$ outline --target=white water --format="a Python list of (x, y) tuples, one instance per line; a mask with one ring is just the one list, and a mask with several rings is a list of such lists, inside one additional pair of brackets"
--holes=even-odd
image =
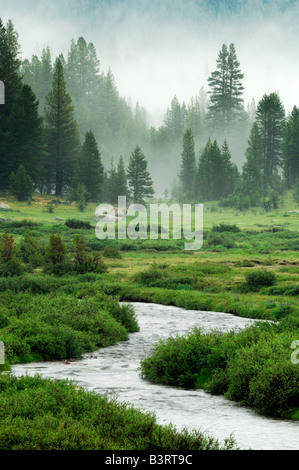
[(223, 331), (242, 328), (253, 321), (228, 314), (185, 310), (180, 308), (153, 304), (133, 303), (140, 327), (140, 332), (131, 334), (129, 340), (85, 356), (81, 361), (68, 363), (58, 362), (34, 363), (13, 366), (13, 371), (16, 376), (27, 374), (61, 379), (66, 378), (74, 380), (78, 385), (101, 394), (116, 395), (119, 401), (129, 403), (146, 411), (154, 412), (159, 423), (164, 424), (173, 423), (179, 430), (185, 427), (189, 429), (198, 429), (222, 441), (233, 434), (239, 448), (258, 450), (297, 450), (299, 446), (299, 424), (295, 422), (265, 418), (252, 411), (222, 397), (211, 395), (199, 390), (194, 391), (152, 384), (140, 378), (139, 371), (140, 359), (148, 355), (152, 349), (154, 343), (161, 339), (178, 334), (184, 334), (196, 326), (200, 327), (204, 332), (213, 329)]

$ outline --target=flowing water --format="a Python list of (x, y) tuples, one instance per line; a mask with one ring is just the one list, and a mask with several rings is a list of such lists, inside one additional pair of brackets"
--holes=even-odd
[(229, 314), (186, 310), (171, 306), (164, 306), (155, 304), (133, 303), (140, 327), (140, 332), (131, 334), (129, 340), (84, 356), (81, 361), (34, 363), (14, 366), (13, 371), (16, 376), (27, 374), (61, 379), (66, 378), (71, 379), (81, 386), (97, 393), (117, 397), (118, 401), (129, 403), (145, 411), (154, 412), (159, 423), (164, 424), (173, 423), (179, 431), (186, 426), (189, 430), (197, 429), (215, 437), (221, 442), (232, 433), (240, 449), (269, 450), (297, 450), (299, 446), (299, 423), (283, 420), (270, 419), (260, 416), (251, 410), (243, 407), (220, 396), (213, 396), (200, 390), (189, 390), (152, 384), (140, 378), (140, 360), (148, 355), (152, 350), (154, 343), (161, 339), (186, 333), (196, 326), (200, 327), (205, 332), (211, 330), (225, 331), (243, 328), (254, 321)]

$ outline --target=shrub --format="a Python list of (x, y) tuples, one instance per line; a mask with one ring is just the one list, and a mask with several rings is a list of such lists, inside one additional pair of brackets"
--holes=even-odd
[(37, 223), (30, 220), (24, 219), (25, 220), (17, 221), (10, 221), (9, 223), (5, 222), (3, 224), (1, 220), (1, 226), (2, 224), (6, 226), (7, 226), (11, 229), (20, 228), (29, 228), (38, 227), (38, 225)]
[(230, 232), (237, 233), (241, 232), (240, 228), (236, 225), (235, 224), (231, 224), (221, 223), (221, 224), (213, 226), (211, 230), (213, 232), (221, 232), (219, 233), (226, 232)]
[(106, 246), (103, 252), (103, 256), (108, 258), (121, 259), (122, 259), (122, 257), (121, 253), (117, 248), (108, 246)]
[(88, 230), (92, 229), (92, 227), (89, 222), (85, 222), (77, 219), (68, 219), (65, 223), (66, 226), (73, 229), (88, 229)]
[(77, 235), (74, 240), (75, 259), (74, 266), (76, 272), (82, 274), (90, 272), (103, 273), (107, 271), (107, 267), (103, 261), (101, 255), (98, 253), (94, 253), (91, 255), (86, 252), (86, 246), (83, 237)]
[(271, 271), (269, 271), (265, 269), (260, 269), (262, 270), (256, 270), (251, 272), (246, 275), (246, 287), (250, 290), (257, 290), (261, 287), (268, 286), (272, 286), (276, 284), (276, 274)]
[(217, 245), (221, 245), (229, 249), (229, 248), (233, 248), (235, 247), (235, 243), (230, 236), (225, 233), (217, 232), (212, 232), (212, 231), (208, 234), (207, 239), (207, 243), (208, 247), (217, 246)]
[(33, 266), (39, 266), (42, 264), (44, 252), (43, 248), (40, 243), (38, 235), (34, 236), (31, 231), (27, 228), (25, 235), (22, 240), (19, 247), (19, 256), (24, 263), (29, 263)]
[(9, 181), (12, 193), (17, 197), (19, 201), (25, 201), (31, 198), (31, 196), (33, 189), (33, 183), (29, 175), (28, 175), (24, 166), (20, 165), (15, 173), (11, 173)]
[(0, 260), (4, 263), (6, 263), (12, 260), (15, 255), (16, 251), (16, 247), (15, 242), (13, 236), (9, 235), (6, 233), (4, 233), (1, 240), (0, 247)]
[(254, 263), (248, 260), (239, 260), (241, 261), (237, 261), (235, 264), (236, 267), (254, 267), (255, 265)]
[(61, 275), (65, 274), (70, 271), (70, 264), (66, 262), (66, 258), (67, 252), (66, 247), (61, 238), (59, 234), (58, 235), (52, 234), (50, 237), (49, 245), (46, 247), (45, 264), (44, 269), (46, 273), (52, 273), (57, 275)]
[(0, 303), (3, 314), (1, 318), (2, 327), (0, 331), (0, 337), (5, 344), (7, 359), (13, 362), (32, 360), (48, 360), (81, 357), (83, 353), (88, 352), (122, 341), (127, 340), (129, 331), (138, 331), (138, 325), (132, 308), (128, 306), (121, 306), (118, 301), (103, 294), (91, 297), (85, 296), (80, 298), (56, 292), (55, 297), (47, 294), (35, 296), (31, 294), (21, 293), (17, 294), (7, 293), (1, 297)]
[(0, 245), (0, 276), (6, 277), (17, 276), (21, 274), (24, 270), (24, 268), (16, 257), (16, 247), (13, 236), (9, 236), (6, 232), (2, 237)]
[(76, 387), (73, 383), (66, 380), (56, 381), (39, 377), (24, 376), (17, 378), (10, 374), (0, 376), (0, 395), (1, 409), (0, 432), (0, 450), (112, 450), (166, 450), (177, 450), (181, 451), (235, 449), (236, 445), (233, 439), (228, 437), (222, 445), (215, 439), (198, 431), (189, 433), (185, 430), (179, 432), (171, 425), (166, 426), (158, 424), (155, 417), (152, 413), (145, 413), (126, 404), (118, 403), (115, 399)]
[(53, 202), (49, 202), (46, 207), (46, 212), (51, 214), (55, 212), (54, 211), (55, 207)]
[(260, 411), (264, 414), (275, 417), (280, 417), (291, 418), (292, 411), (299, 407), (299, 399), (298, 395), (299, 385), (299, 369), (289, 361), (276, 361), (275, 364), (271, 363), (264, 367), (256, 377), (251, 381), (250, 386), (249, 401), (252, 406)]
[(0, 263), (0, 276), (4, 277), (8, 277), (19, 276), (24, 272), (24, 266), (15, 258), (14, 258), (9, 261), (5, 263)]
[(60, 264), (64, 262), (66, 254), (66, 248), (59, 234), (58, 235), (52, 234), (50, 237), (49, 245), (47, 248), (47, 252), (48, 258), (53, 265), (58, 264)]
[(162, 278), (162, 274), (160, 270), (155, 266), (151, 266), (148, 270), (138, 273), (135, 277), (136, 281), (146, 285), (151, 285), (153, 281), (154, 281), (158, 280)]

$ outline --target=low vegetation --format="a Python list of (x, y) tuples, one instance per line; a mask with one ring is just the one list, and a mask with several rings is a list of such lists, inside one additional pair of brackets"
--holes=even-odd
[(0, 376), (0, 450), (152, 450), (226, 450), (235, 449), (236, 445), (233, 439), (227, 439), (223, 445), (213, 438), (198, 432), (189, 433), (185, 430), (179, 433), (172, 425), (164, 426), (158, 425), (153, 415), (144, 413), (134, 408), (80, 388), (70, 382), (63, 380), (56, 381), (37, 377), (24, 377), (18, 378), (8, 375)]
[[(248, 318), (266, 320), (240, 332), (202, 334), (198, 329), (181, 338), (170, 338), (156, 345), (152, 355), (141, 362), (142, 377), (153, 382), (188, 388), (202, 388), (211, 394), (222, 394), (265, 415), (296, 420), (299, 415), (298, 389), (299, 381), (298, 365), (291, 363), (291, 343), (299, 338), (298, 263), (299, 238), (296, 229), (296, 213), (283, 217), (290, 207), (288, 199), (280, 216), (273, 213), (270, 218), (281, 217), (282, 223), (280, 227), (268, 223), (268, 212), (256, 218), (254, 226), (242, 213), (243, 226), (234, 223), (230, 209), (207, 207), (204, 244), (200, 252), (184, 251), (184, 240), (98, 240), (91, 228), (93, 206), (88, 204), (83, 215), (73, 206), (58, 207), (58, 214), (52, 215), (33, 205), (12, 202), (11, 220), (0, 220), (1, 239), (0, 264), (0, 340), (6, 344), (6, 364), (1, 368), (8, 371), (11, 364), (39, 360), (62, 360), (79, 358), (85, 353), (126, 340), (139, 329), (133, 308), (122, 305), (118, 301), (137, 301), (179, 306), (187, 309), (225, 312)], [(1, 392), (3, 403), (1, 419), (1, 448), (39, 448), (146, 449), (166, 448), (168, 444), (172, 449), (215, 448), (221, 445), (205, 436), (181, 434), (170, 428), (163, 430), (156, 423), (154, 418), (101, 397), (94, 397), (70, 384), (43, 380), (39, 378), (14, 378), (7, 372), (0, 377), (2, 390), (11, 390), (10, 394)], [(93, 402), (89, 416), (102, 412), (110, 414), (111, 431), (101, 433), (94, 423), (97, 418), (74, 417), (68, 405), (75, 396), (83, 404)], [(56, 414), (48, 408), (51, 393), (63, 394), (65, 401), (61, 401)], [(122, 435), (113, 422), (121, 411), (124, 421)], [(66, 434), (74, 425), (79, 432), (67, 441)], [(132, 421), (142, 423), (131, 437)], [(48, 429), (47, 438), (41, 435), (41, 429)], [(45, 399), (38, 402), (42, 389)], [(230, 440), (227, 447), (234, 447)], [(67, 224), (63, 220), (76, 221)]]
[(282, 322), (279, 326), (266, 323), (249, 327), (240, 333), (231, 332), (223, 334), (215, 333), (203, 334), (198, 328), (184, 337), (170, 338), (159, 343), (150, 357), (143, 360), (141, 367), (143, 377), (156, 383), (192, 388), (202, 388), (213, 394), (223, 394), (230, 399), (252, 407), (263, 414), (281, 418), (298, 419), (299, 409), (298, 389), (299, 385), (299, 368), (291, 362), (290, 347), (298, 330), (298, 323), (295, 328), (290, 328), (289, 322)]

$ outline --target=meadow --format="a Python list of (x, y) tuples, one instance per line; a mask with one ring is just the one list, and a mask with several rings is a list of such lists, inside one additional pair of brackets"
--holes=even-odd
[[(89, 204), (82, 213), (76, 206), (58, 203), (48, 210), (52, 198), (34, 196), (30, 204), (22, 203), (8, 197), (0, 199), (10, 206), (11, 210), (0, 210), (0, 236), (7, 234), (12, 237), (15, 245), (14, 258), (18, 264), (9, 270), (3, 261), (0, 279), (0, 338), (6, 346), (6, 364), (1, 368), (8, 370), (13, 363), (40, 360), (60, 360), (80, 358), (84, 353), (127, 340), (130, 334), (139, 328), (133, 309), (128, 306), (120, 306), (119, 301), (138, 301), (174, 305), (188, 309), (224, 312), (248, 318), (267, 320), (267, 323), (257, 324), (241, 333), (203, 334), (198, 330), (191, 331), (186, 337), (169, 339), (156, 345), (153, 354), (141, 363), (141, 372), (144, 380), (189, 388), (202, 388), (212, 394), (223, 394), (228, 398), (255, 409), (260, 413), (278, 418), (299, 419), (299, 366), (291, 362), (292, 342), (299, 339), (299, 259), (299, 212), (290, 192), (284, 194), (278, 209), (268, 212), (261, 208), (244, 212), (221, 208), (215, 202), (204, 205), (204, 243), (200, 251), (184, 251), (184, 240), (98, 240), (95, 235), (94, 204)], [(49, 242), (54, 233), (65, 247), (63, 260), (54, 266), (49, 263)], [(65, 387), (65, 394), (75, 392), (66, 385), (50, 384), (37, 378), (30, 385), (34, 394), (39, 387)], [(14, 390), (11, 400), (17, 399), (18, 380), (2, 376), (1, 380)], [(45, 421), (47, 397), (36, 415), (31, 409), (30, 418)], [(112, 444), (112, 437), (108, 444), (91, 443), (91, 446), (117, 445), (121, 448), (131, 448), (132, 444), (125, 440)], [(51, 416), (48, 426), (56, 426), (60, 419)], [(22, 411), (16, 413), (23, 429)], [(58, 436), (54, 433), (53, 442), (44, 444), (51, 447)], [(171, 445), (177, 446), (177, 433), (174, 437)], [(148, 439), (145, 444), (151, 448), (154, 442)], [(86, 395), (86, 400), (100, 400)], [(19, 448), (14, 441), (10, 447)], [(31, 445), (24, 439), (24, 447)]]

